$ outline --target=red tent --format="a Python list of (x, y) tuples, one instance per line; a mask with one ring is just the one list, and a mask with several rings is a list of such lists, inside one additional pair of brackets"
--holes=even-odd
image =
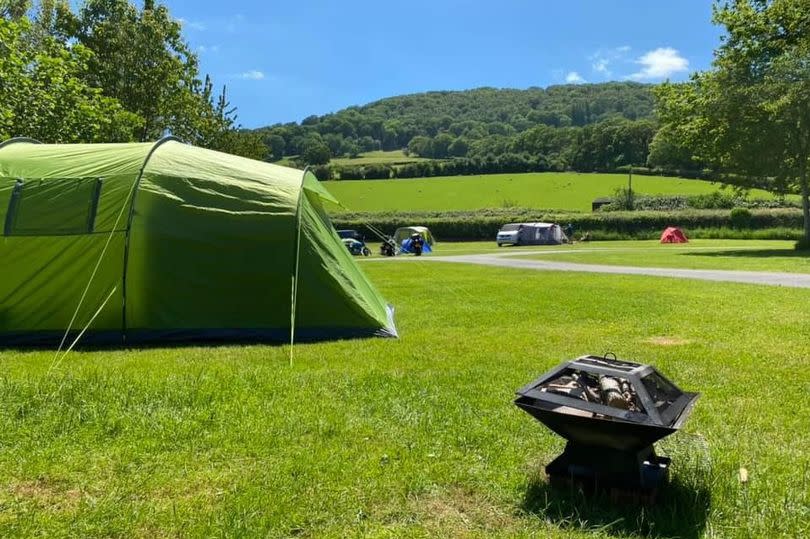
[(667, 227), (663, 232), (660, 239), (660, 243), (687, 243), (688, 240), (684, 233), (677, 227)]

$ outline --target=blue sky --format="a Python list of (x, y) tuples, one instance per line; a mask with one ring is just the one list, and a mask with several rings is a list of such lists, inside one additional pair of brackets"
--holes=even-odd
[(298, 121), (311, 114), (321, 114), (395, 95), (433, 90), (464, 89), (485, 86), (519, 88), (557, 84), (625, 80), (656, 82), (666, 79), (683, 80), (694, 71), (708, 68), (721, 31), (711, 24), (711, 0), (660, 1), (656, 0), (492, 0), (485, 2), (450, 0), (415, 0), (396, 2), (355, 0), (325, 1), (236, 0), (231, 2), (164, 0), (175, 17), (183, 21), (185, 38), (198, 53), (202, 72), (211, 74), (217, 85), (227, 84), (231, 104), (238, 107), (239, 123), (250, 128), (278, 122)]

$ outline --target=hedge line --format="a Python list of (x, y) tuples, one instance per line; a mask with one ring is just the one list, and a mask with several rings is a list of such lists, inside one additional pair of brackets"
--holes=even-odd
[(801, 236), (802, 215), (799, 209), (750, 210), (750, 216), (742, 226), (738, 220), (732, 221), (730, 211), (720, 210), (665, 212), (553, 213), (528, 210), (493, 209), (467, 212), (419, 212), (376, 214), (339, 214), (332, 217), (336, 228), (348, 228), (364, 230), (368, 238), (376, 237), (364, 224), (368, 223), (388, 234), (392, 234), (397, 227), (412, 225), (425, 225), (441, 240), (492, 240), (502, 225), (509, 222), (541, 221), (558, 223), (564, 227), (570, 223), (574, 228), (574, 237), (578, 238), (587, 231), (593, 239), (606, 239), (655, 238), (667, 226), (679, 226), (691, 237), (726, 238), (797, 239)]
[[(441, 176), (456, 176), (508, 173), (547, 172), (562, 172), (568, 169), (548, 161), (542, 156), (506, 153), (499, 156), (490, 156), (483, 158), (471, 158), (433, 159), (401, 164), (386, 164), (346, 165), (330, 164), (313, 166), (311, 170), (320, 181), (339, 180), (345, 181), (403, 178), (421, 178)], [(690, 171), (692, 170), (634, 168), (633, 173), (638, 175), (675, 176), (691, 179), (714, 180), (718, 177), (710, 170)], [(581, 170), (581, 172), (627, 173), (630, 167), (619, 167), (614, 169), (598, 170)]]
[(625, 211), (631, 203), (635, 211), (677, 211), (690, 209), (697, 210), (745, 208), (750, 209), (791, 208), (801, 208), (800, 200), (782, 198), (768, 199), (750, 198), (734, 193), (723, 193), (716, 191), (711, 193), (695, 195), (647, 195), (631, 196), (626, 189), (619, 189), (614, 196), (611, 203), (602, 206), (597, 210), (602, 212), (615, 211)]

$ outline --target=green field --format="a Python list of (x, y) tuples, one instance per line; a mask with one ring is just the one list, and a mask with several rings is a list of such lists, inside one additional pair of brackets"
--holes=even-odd
[[(810, 444), (807, 358), (810, 354), (810, 290), (693, 281), (686, 286), (670, 286), (661, 278), (520, 271), (414, 260), (364, 263), (363, 267), (397, 311), (400, 340), (368, 339), (296, 346), (292, 368), (286, 346), (229, 346), (87, 351), (70, 355), (58, 369), (47, 375), (53, 351), (3, 351), (0, 399), (0, 536), (530, 537), (801, 537), (810, 535)], [(672, 484), (663, 490), (657, 506), (641, 509), (546, 486), (542, 467), (562, 450), (562, 441), (511, 404), (514, 390), (565, 358), (607, 351), (656, 365), (682, 387), (703, 394), (684, 430), (658, 446), (674, 458)], [(490, 250), (493, 246), (440, 244), (443, 251)], [(739, 481), (739, 468), (748, 470), (749, 482)]]
[(401, 150), (395, 150), (391, 151), (380, 151), (366, 152), (361, 154), (355, 158), (348, 158), (344, 157), (338, 158), (333, 158), (330, 162), (330, 164), (341, 166), (357, 166), (375, 164), (397, 165), (430, 160), (428, 159), (415, 156), (408, 156)]
[[(362, 153), (357, 158), (340, 157), (331, 159), (330, 164), (338, 166), (358, 166), (374, 164), (385, 164), (393, 166), (421, 161), (431, 160), (430, 159), (407, 155), (401, 150), (393, 150), (391, 151), (375, 151)], [(298, 156), (288, 156), (274, 163), (284, 166), (292, 166), (294, 159)]]
[(527, 255), (531, 258), (589, 264), (600, 264), (649, 267), (789, 272), (810, 273), (810, 256), (806, 253), (794, 250), (792, 241), (741, 241), (734, 242), (715, 240), (691, 240), (688, 246), (674, 245), (663, 245), (656, 241), (620, 242), (595, 242), (570, 246), (569, 252), (559, 252), (564, 249), (543, 248), (550, 252), (541, 254)]
[[(330, 181), (324, 184), (350, 211), (363, 212), (435, 210), (464, 210), (505, 207), (520, 207), (580, 211), (590, 211), (592, 199), (612, 195), (616, 189), (627, 186), (628, 176), (623, 174), (527, 173), (386, 180)], [(633, 190), (640, 194), (676, 194), (687, 195), (713, 193), (721, 187), (719, 183), (678, 178), (635, 175), (633, 179)], [(772, 194), (759, 190), (752, 190), (751, 197), (772, 198)]]

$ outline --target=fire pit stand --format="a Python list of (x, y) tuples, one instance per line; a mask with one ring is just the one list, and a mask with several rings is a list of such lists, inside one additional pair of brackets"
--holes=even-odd
[(545, 468), (552, 483), (569, 483), (573, 481), (595, 488), (606, 488), (654, 494), (656, 488), (668, 478), (670, 459), (655, 455), (653, 443), (677, 431), (688, 417), (699, 395), (695, 393), (685, 393), (650, 366), (606, 357), (584, 356), (562, 363), (518, 391), (515, 404), (568, 441), (564, 452)]

